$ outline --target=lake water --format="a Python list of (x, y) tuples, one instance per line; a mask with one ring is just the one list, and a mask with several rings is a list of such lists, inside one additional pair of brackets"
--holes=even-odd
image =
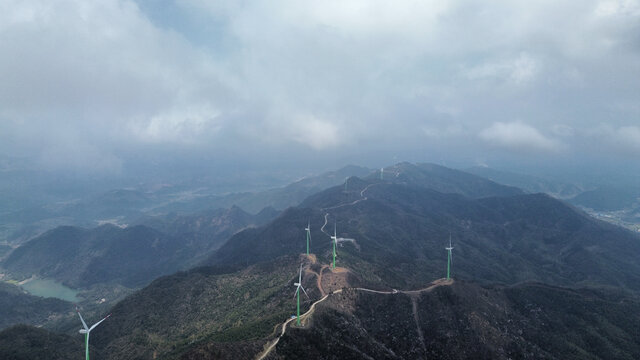
[(79, 291), (67, 287), (62, 284), (49, 279), (34, 279), (20, 285), (22, 288), (33, 295), (45, 297), (53, 297), (72, 302), (77, 302), (78, 300), (77, 295)]

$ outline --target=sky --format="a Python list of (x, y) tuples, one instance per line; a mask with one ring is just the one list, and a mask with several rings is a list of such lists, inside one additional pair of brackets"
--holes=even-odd
[(499, 167), (503, 165), (540, 166), (553, 163), (558, 168), (589, 166), (596, 170), (611, 164), (640, 164), (640, 0), (522, 1), (395, 0), (253, 1), (161, 0), (0, 0), (0, 155), (29, 158), (42, 168), (110, 175), (121, 174), (137, 162), (232, 164), (242, 167), (336, 168), (351, 162), (376, 167), (404, 160)]

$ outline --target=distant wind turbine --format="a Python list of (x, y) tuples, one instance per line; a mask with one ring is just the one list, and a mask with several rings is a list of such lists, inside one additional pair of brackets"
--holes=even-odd
[(309, 297), (301, 283), (302, 263), (300, 266), (299, 277), (299, 279), (297, 283), (293, 283), (295, 284), (293, 285), (297, 287), (294, 296), (297, 296), (297, 318), (296, 323), (299, 327), (300, 325), (300, 288), (304, 292), (308, 299)]
[(310, 229), (310, 221), (309, 219), (308, 225), (305, 229), (306, 233), (306, 254), (309, 255), (310, 251), (310, 242), (311, 238)]
[(335, 269), (336, 250), (337, 240), (336, 228), (336, 224), (334, 222), (334, 235), (332, 236), (331, 237), (333, 244), (333, 261), (332, 268)]
[(95, 328), (102, 322), (111, 316), (111, 314), (108, 315), (104, 318), (98, 322), (93, 325), (89, 328), (83, 319), (80, 313), (78, 308), (76, 306), (76, 310), (80, 318), (84, 328), (79, 330), (80, 334), (85, 334), (85, 346), (86, 360), (89, 360), (89, 341), (90, 331), (91, 331)]
[(445, 248), (448, 252), (447, 274), (447, 280), (451, 279), (450, 278), (450, 267), (452, 263), (452, 249), (453, 249), (451, 241), (451, 233), (450, 236), (450, 242), (449, 247)]

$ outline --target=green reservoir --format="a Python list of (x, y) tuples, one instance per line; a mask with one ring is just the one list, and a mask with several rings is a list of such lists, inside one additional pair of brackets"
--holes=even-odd
[(53, 297), (72, 302), (78, 301), (77, 295), (79, 291), (67, 287), (62, 284), (50, 279), (34, 279), (28, 281), (20, 286), (30, 294), (43, 297)]

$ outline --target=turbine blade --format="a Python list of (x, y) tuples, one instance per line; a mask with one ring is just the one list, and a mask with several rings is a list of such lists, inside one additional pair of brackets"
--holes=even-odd
[(305, 288), (301, 286), (299, 287), (303, 290), (304, 294), (308, 297), (306, 298), (309, 298), (308, 294), (307, 294), (305, 289), (303, 289)]
[(298, 283), (302, 284), (301, 283), (301, 277), (302, 267), (302, 263), (300, 266), (299, 279)]
[(76, 310), (78, 314), (85, 329), (85, 330), (89, 330), (88, 326), (87, 325), (83, 319), (77, 307), (76, 306)]
[(92, 326), (89, 330), (90, 331), (94, 329), (96, 327), (101, 323), (111, 316), (111, 314), (108, 315), (104, 318), (98, 322), (93, 325)]
[(299, 285), (294, 293), (293, 297), (295, 298), (299, 291), (300, 287)]

